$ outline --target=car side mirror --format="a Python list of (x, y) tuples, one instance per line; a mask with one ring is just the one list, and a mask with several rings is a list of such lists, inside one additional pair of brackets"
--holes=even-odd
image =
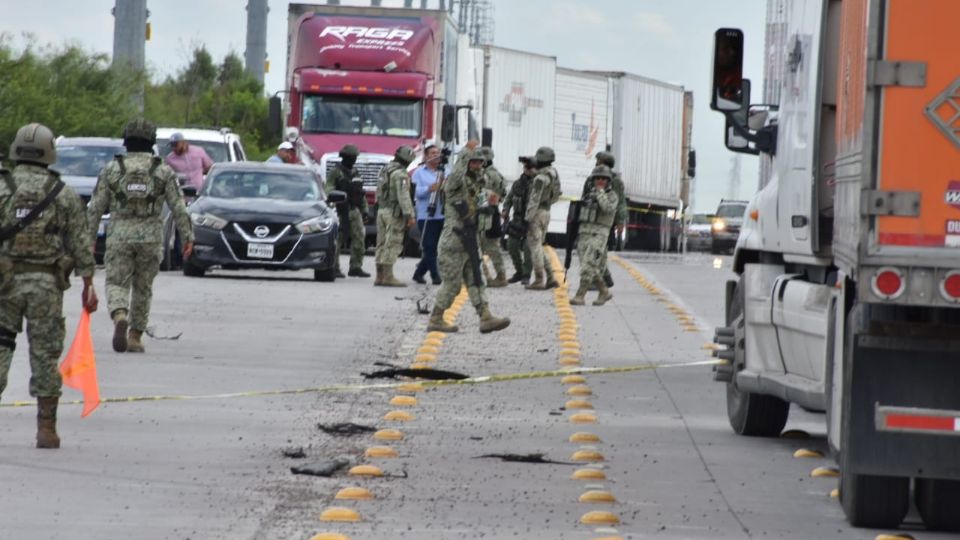
[(327, 196), (326, 203), (329, 205), (337, 205), (345, 203), (347, 200), (347, 196), (345, 192), (338, 190), (332, 190)]
[(743, 91), (743, 70), (744, 36), (742, 30), (730, 28), (720, 28), (715, 34), (713, 65), (713, 83), (710, 106), (713, 110), (725, 112), (739, 111), (745, 108), (747, 99)]
[(184, 185), (186, 186), (181, 186), (181, 190), (184, 196), (194, 198), (197, 196), (198, 192), (197, 188), (192, 185)]

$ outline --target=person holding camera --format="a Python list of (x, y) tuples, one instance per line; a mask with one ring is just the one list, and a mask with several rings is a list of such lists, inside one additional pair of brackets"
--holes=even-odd
[[(528, 284), (532, 270), (532, 262), (529, 248), (526, 243), (527, 225), (524, 216), (524, 210), (527, 204), (531, 180), (536, 174), (535, 163), (531, 157), (521, 157), (517, 160), (523, 164), (523, 173), (512, 185), (503, 202), (502, 219), (506, 222), (507, 248), (515, 270), (508, 283), (517, 283)], [(511, 208), (513, 213), (511, 218)]]
[(421, 249), (422, 255), (413, 275), (413, 281), (425, 285), (424, 275), (429, 271), (433, 285), (442, 284), (437, 262), (437, 248), (444, 221), (443, 210), (437, 196), (442, 185), (447, 156), (442, 154), (440, 149), (434, 145), (428, 145), (424, 153), (424, 164), (413, 173), (412, 180), (415, 192), (417, 224), (421, 234)]

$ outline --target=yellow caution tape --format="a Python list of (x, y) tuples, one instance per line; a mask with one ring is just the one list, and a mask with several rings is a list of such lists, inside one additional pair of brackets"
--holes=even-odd
[[(577, 374), (606, 374), (634, 372), (670, 368), (705, 366), (717, 364), (720, 360), (713, 359), (683, 363), (659, 364), (642, 364), (617, 367), (573, 367), (565, 369), (482, 376), (458, 380), (424, 380), (416, 382), (423, 388), (462, 385), (482, 384), (543, 378), (564, 377)], [(101, 399), (101, 403), (126, 403), (152, 401), (175, 401), (225, 399), (245, 397), (256, 397), (321, 393), (350, 392), (383, 389), (394, 389), (411, 384), (408, 382), (347, 385), (333, 385), (307, 388), (255, 391), (200, 395), (178, 395), (174, 394), (146, 396), (110, 397)], [(27, 407), (36, 405), (35, 400), (0, 403), (0, 408)], [(84, 404), (82, 400), (60, 401), (60, 405), (77, 405)]]

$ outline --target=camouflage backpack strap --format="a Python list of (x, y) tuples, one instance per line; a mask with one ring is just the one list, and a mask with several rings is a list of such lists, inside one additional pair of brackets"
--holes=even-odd
[(58, 174), (53, 171), (48, 170), (49, 174), (48, 180), (44, 186), (44, 190), (49, 190), (46, 196), (24, 216), (9, 226), (0, 230), (0, 242), (5, 241), (15, 236), (35, 221), (53, 202), (65, 186), (64, 182), (61, 181)]
[(3, 179), (8, 189), (11, 194), (16, 191), (16, 186), (11, 173), (8, 169), (4, 168), (0, 168), (0, 175)]
[(119, 171), (118, 181), (113, 184), (108, 183), (109, 190), (113, 192), (118, 202), (125, 203), (127, 199), (126, 194), (122, 188), (122, 184), (127, 172), (125, 162), (125, 158), (123, 154), (116, 154), (113, 159), (117, 164)]

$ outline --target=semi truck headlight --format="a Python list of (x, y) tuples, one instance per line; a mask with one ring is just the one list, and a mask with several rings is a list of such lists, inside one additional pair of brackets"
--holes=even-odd
[(723, 220), (719, 219), (713, 222), (712, 227), (713, 231), (720, 232), (724, 231), (726, 228), (726, 224)]

